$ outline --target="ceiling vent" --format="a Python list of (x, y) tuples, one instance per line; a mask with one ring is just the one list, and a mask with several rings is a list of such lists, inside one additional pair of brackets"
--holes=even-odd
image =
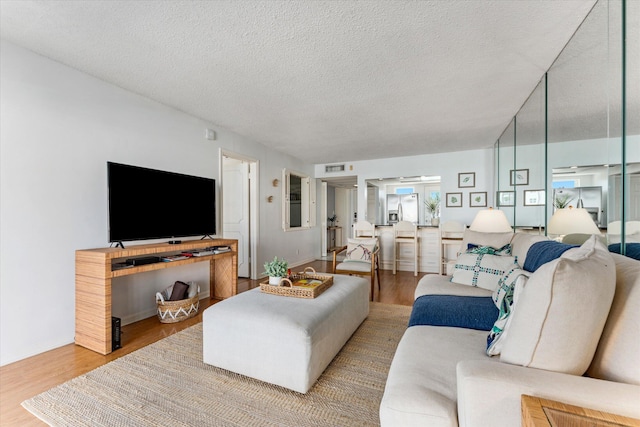
[(340, 164), (338, 165), (325, 165), (325, 173), (329, 173), (344, 172), (345, 170), (345, 164)]

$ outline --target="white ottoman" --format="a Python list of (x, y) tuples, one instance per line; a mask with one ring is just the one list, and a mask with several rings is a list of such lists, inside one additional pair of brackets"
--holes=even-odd
[(369, 313), (369, 282), (362, 277), (335, 275), (333, 285), (316, 298), (308, 299), (281, 296), (263, 293), (259, 288), (242, 293), (211, 306), (203, 312), (203, 361), (209, 364), (302, 393), (307, 392)]

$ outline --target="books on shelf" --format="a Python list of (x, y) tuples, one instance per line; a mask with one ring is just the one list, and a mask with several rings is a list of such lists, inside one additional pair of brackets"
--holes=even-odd
[(167, 262), (171, 262), (186, 259), (190, 258), (189, 257), (183, 254), (180, 254), (176, 255), (163, 256), (161, 261)]
[(208, 250), (212, 251), (213, 254), (219, 254), (232, 251), (230, 246), (223, 245), (221, 246), (214, 246), (206, 248), (206, 250)]

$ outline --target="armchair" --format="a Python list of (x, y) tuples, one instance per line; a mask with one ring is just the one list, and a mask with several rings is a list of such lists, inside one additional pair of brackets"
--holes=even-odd
[[(374, 280), (377, 272), (378, 290), (380, 293), (379, 250), (380, 250), (377, 238), (362, 238), (358, 239), (349, 239), (347, 246), (340, 247), (333, 251), (333, 255), (332, 274), (340, 274), (366, 276), (370, 276), (370, 297), (373, 302), (374, 295)], [(345, 257), (344, 261), (338, 263), (337, 255), (345, 251)]]

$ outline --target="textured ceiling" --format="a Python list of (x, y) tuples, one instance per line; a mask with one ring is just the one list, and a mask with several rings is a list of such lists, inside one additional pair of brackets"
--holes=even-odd
[(311, 163), (348, 161), (484, 148), (493, 144), (593, 6), (595, 0), (563, 1), (524, 0), (370, 1), (10, 1), (0, 1), (0, 26), (2, 38), (121, 87), (176, 108)]

